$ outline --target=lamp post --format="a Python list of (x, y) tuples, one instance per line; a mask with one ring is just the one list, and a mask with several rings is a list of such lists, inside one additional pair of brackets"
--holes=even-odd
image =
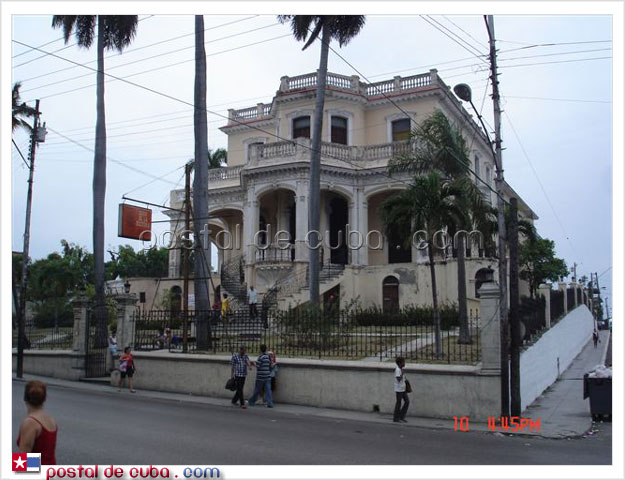
[[(473, 103), (471, 88), (466, 84), (459, 84), (454, 87), (454, 91), (461, 100), (469, 103), (479, 120), (488, 141), (495, 165), (496, 176), (498, 231), (498, 263), (500, 298), (501, 357), (501, 386), (502, 416), (509, 416), (509, 408), (510, 396), (509, 392), (510, 384), (509, 376), (508, 325), (507, 272), (505, 211), (504, 198), (504, 181), (501, 157), (501, 144), (499, 128), (496, 128), (495, 149), (480, 114)], [(499, 108), (497, 104), (496, 110)]]

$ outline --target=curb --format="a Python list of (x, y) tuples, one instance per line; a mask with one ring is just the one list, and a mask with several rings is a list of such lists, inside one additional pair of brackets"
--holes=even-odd
[(605, 339), (605, 344), (601, 358), (601, 365), (605, 365), (605, 362), (610, 341), (612, 332), (608, 330), (608, 334), (606, 340)]

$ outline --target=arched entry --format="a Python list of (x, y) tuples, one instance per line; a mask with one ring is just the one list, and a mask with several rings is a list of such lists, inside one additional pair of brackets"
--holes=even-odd
[(387, 276), (383, 281), (383, 289), (382, 293), (383, 301), (383, 312), (386, 313), (395, 312), (399, 310), (399, 282), (397, 278), (393, 276)]
[(478, 292), (483, 283), (489, 282), (493, 282), (493, 270), (489, 268), (482, 268), (476, 272), (475, 279), (475, 298), (481, 298)]
[(171, 289), (170, 298), (171, 304), (170, 302), (171, 313), (177, 313), (181, 311), (182, 297), (182, 289), (178, 286), (174, 286)]

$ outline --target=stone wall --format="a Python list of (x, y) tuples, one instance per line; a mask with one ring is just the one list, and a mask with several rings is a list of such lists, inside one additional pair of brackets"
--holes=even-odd
[(583, 304), (571, 311), (555, 325), (544, 333), (537, 342), (521, 353), (520, 365), (521, 385), (521, 408), (525, 409), (567, 369), (576, 356), (580, 353), (584, 346), (592, 337), (594, 322), (591, 311)]
[[(84, 375), (84, 368), (73, 368), (73, 361), (76, 356), (69, 350), (24, 350), (24, 373), (29, 374), (45, 376), (62, 379), (71, 380), (77, 380)], [(16, 371), (17, 359), (17, 354), (14, 350), (12, 358), (13, 371)]]

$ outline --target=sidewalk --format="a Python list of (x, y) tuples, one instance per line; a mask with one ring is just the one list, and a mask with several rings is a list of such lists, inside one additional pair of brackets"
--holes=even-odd
[[(594, 350), (591, 340), (559, 379), (522, 414), (524, 418), (541, 419), (541, 432), (522, 434), (549, 438), (562, 438), (583, 435), (591, 429), (592, 423), (587, 399), (582, 399), (582, 375), (604, 360), (608, 345), (609, 331), (600, 331), (601, 344)], [(368, 412), (353, 411), (284, 404), (278, 404), (276, 410), (286, 414), (311, 416), (386, 424), (391, 424), (392, 415)], [(139, 390), (133, 396), (167, 401), (196, 403), (231, 408), (230, 399), (198, 396), (186, 394)], [(131, 395), (126, 388), (119, 394), (116, 388), (102, 383), (90, 382), (80, 382), (30, 375), (25, 375), (22, 381), (37, 379), (54, 386), (114, 395)], [(414, 427), (453, 431), (454, 427), (453, 419), (436, 419), (417, 417), (408, 417), (409, 423), (397, 427)], [(470, 431), (488, 433), (488, 425), (471, 422)], [(494, 435), (503, 435), (499, 432)]]
[(524, 418), (541, 419), (540, 437), (560, 438), (583, 435), (592, 428), (592, 419), (590, 414), (589, 399), (583, 399), (583, 376), (597, 365), (604, 363), (609, 343), (610, 333), (607, 329), (599, 332), (601, 342), (595, 350), (591, 338), (582, 351), (573, 361), (570, 367), (562, 374), (560, 378), (529, 406), (523, 414)]

